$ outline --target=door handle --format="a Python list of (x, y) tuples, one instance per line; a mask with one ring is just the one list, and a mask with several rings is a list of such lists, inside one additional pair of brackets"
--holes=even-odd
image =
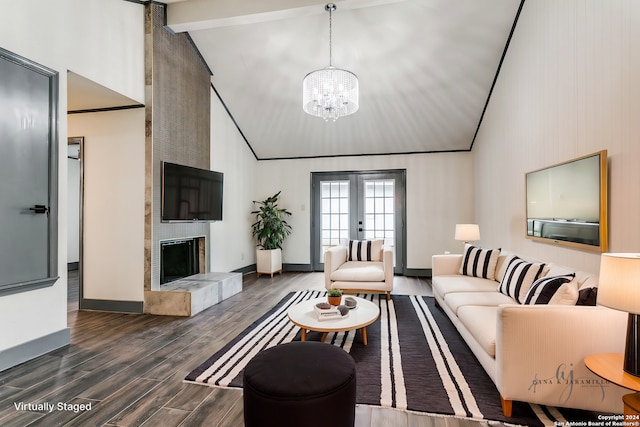
[(47, 206), (43, 205), (33, 205), (35, 206), (28, 209), (31, 211), (33, 211), (34, 214), (49, 214), (49, 209)]

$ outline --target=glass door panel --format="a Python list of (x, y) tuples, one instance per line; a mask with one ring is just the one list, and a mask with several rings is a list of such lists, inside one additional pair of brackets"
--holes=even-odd
[(364, 216), (365, 220), (361, 238), (368, 240), (377, 239), (384, 239), (384, 245), (393, 247), (395, 252), (395, 230), (396, 226), (395, 207), (395, 180), (391, 179), (384, 180), (363, 180), (364, 210)]
[(350, 206), (349, 189), (350, 185), (349, 181), (320, 181), (320, 232), (321, 238), (319, 256), (318, 262), (322, 263), (324, 259), (324, 253), (329, 247), (338, 245), (349, 238), (350, 220), (349, 216)]

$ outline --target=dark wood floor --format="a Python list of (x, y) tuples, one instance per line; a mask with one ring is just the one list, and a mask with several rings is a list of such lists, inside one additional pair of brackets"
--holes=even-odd
[[(305, 289), (323, 289), (322, 273), (287, 273), (275, 277), (246, 275), (243, 281), (243, 292), (190, 318), (78, 311), (77, 274), (70, 272), (68, 306), (68, 324), (72, 331), (71, 345), (0, 373), (0, 426), (164, 426), (243, 426), (242, 392), (238, 390), (225, 390), (183, 383), (184, 377), (274, 305), (289, 291)], [(450, 421), (377, 408), (357, 407), (357, 426), (419, 426), (452, 425)], [(428, 282), (422, 279), (397, 277), (395, 293), (429, 295), (431, 291)], [(57, 407), (51, 413), (42, 410), (21, 410), (15, 407), (21, 403), (29, 404), (48, 403)], [(58, 410), (57, 404), (69, 404), (68, 410)], [(92, 410), (72, 411), (90, 405)], [(453, 423), (458, 426), (467, 424), (465, 420)]]

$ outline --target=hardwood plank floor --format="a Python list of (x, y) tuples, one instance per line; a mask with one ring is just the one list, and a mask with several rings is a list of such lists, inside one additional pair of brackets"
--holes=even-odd
[[(190, 318), (83, 311), (78, 311), (77, 271), (69, 273), (68, 324), (72, 332), (71, 345), (0, 373), (0, 426), (164, 426), (205, 426), (234, 427), (243, 425), (242, 390), (212, 388), (183, 383), (185, 376), (268, 310), (290, 291), (309, 289), (324, 289), (323, 273), (287, 273), (273, 277), (249, 275), (244, 276), (242, 292)], [(452, 418), (434, 417), (358, 405), (356, 426), (460, 426), (469, 424)], [(429, 280), (396, 276), (395, 294), (432, 295)], [(67, 403), (70, 410), (17, 410), (16, 404), (48, 403), (54, 405)], [(91, 410), (80, 410), (80, 405), (91, 406)], [(489, 424), (474, 421), (473, 426)]]

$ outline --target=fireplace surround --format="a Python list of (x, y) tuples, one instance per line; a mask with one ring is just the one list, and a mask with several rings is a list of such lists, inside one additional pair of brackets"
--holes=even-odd
[(197, 237), (191, 238), (176, 239), (160, 241), (160, 286), (164, 285), (173, 281), (197, 274), (206, 272), (205, 247), (205, 237)]

